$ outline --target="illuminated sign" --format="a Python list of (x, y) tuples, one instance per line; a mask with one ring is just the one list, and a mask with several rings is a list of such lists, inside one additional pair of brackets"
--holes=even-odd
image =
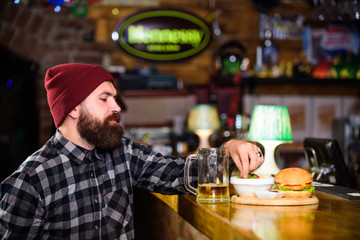
[(143, 59), (159, 61), (170, 61), (179, 60), (190, 57), (204, 50), (208, 45), (211, 39), (211, 32), (209, 26), (201, 19), (191, 14), (185, 12), (172, 10), (150, 10), (137, 13), (121, 21), (117, 26), (112, 35), (112, 39), (117, 42), (118, 46), (130, 54)]

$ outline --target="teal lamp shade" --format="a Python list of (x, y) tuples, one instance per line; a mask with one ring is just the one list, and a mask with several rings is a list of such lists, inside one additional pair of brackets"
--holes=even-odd
[(259, 105), (255, 105), (252, 116), (251, 121), (250, 127), (248, 135), (248, 139), (252, 141), (263, 140), (274, 140), (286, 142), (293, 142), (292, 134), (290, 118), (288, 108), (284, 106)]
[(198, 148), (206, 148), (210, 147), (209, 138), (212, 133), (216, 130), (220, 128), (220, 122), (218, 112), (216, 106), (212, 104), (197, 104), (199, 105), (194, 105), (191, 109), (189, 113), (188, 120), (188, 130), (193, 132), (199, 136), (199, 143)]
[(283, 143), (289, 143), (293, 141), (292, 134), (290, 118), (288, 108), (284, 106), (260, 105), (255, 105), (252, 116), (248, 136), (248, 140), (260, 143), (264, 148), (264, 161), (254, 172), (259, 175), (266, 176), (275, 176), (280, 170), (277, 165), (275, 161), (275, 150), (277, 146)]

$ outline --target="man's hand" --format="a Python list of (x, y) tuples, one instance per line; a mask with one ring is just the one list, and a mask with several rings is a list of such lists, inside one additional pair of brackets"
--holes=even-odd
[[(224, 144), (224, 148), (225, 146), (229, 151), (231, 157), (235, 163), (239, 170), (242, 178), (247, 178), (249, 172), (254, 170), (260, 166), (263, 162), (264, 161), (264, 157), (259, 147), (256, 145), (252, 143), (239, 140), (230, 140)], [(257, 154), (259, 151), (261, 154), (259, 157)]]

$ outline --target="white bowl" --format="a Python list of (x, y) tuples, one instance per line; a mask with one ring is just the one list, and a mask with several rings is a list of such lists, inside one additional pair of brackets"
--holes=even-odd
[(255, 191), (255, 194), (257, 198), (273, 199), (282, 198), (284, 194), (284, 192), (280, 191)]
[(259, 179), (243, 179), (236, 177), (238, 176), (235, 176), (231, 177), (230, 182), (234, 187), (239, 196), (244, 197), (256, 197), (255, 194), (256, 191), (270, 191), (274, 183), (274, 178), (272, 177), (267, 177)]

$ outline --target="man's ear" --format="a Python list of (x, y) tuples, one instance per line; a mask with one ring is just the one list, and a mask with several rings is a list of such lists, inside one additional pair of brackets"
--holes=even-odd
[(78, 105), (68, 114), (71, 118), (76, 119), (80, 116), (80, 105)]

